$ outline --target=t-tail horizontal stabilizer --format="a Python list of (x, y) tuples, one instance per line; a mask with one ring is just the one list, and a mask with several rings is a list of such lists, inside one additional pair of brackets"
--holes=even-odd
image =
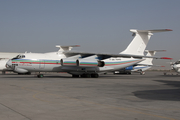
[(152, 33), (162, 32), (171, 31), (173, 30), (169, 29), (165, 29), (151, 30), (140, 30), (133, 29), (129, 30), (133, 33), (134, 38), (130, 44), (128, 46), (123, 52), (120, 53), (123, 54), (130, 54), (139, 55), (143, 55), (144, 51), (145, 50), (147, 45), (150, 38), (153, 34)]
[[(165, 52), (167, 50), (145, 50), (145, 53), (147, 53), (146, 56), (150, 56), (150, 57), (155, 55), (157, 51), (158, 52)], [(144, 58), (146, 59), (138, 64), (153, 66), (151, 65), (153, 65), (152, 60), (153, 62), (153, 58)]]

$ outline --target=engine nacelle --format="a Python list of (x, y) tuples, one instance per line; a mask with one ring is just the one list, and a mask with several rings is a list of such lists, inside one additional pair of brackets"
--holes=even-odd
[(76, 65), (80, 67), (97, 67), (98, 65), (98, 61), (94, 61), (79, 59), (81, 60), (76, 60)]
[(91, 60), (77, 59), (78, 60), (72, 59), (61, 59), (60, 63), (61, 61), (61, 66), (70, 66), (85, 67), (103, 67), (105, 65), (104, 61), (98, 61), (94, 60), (96, 61), (92, 60), (91, 62)]
[(77, 59), (83, 57), (80, 55), (74, 55), (76, 56), (72, 56), (67, 58), (61, 59), (61, 60), (60, 63), (61, 61), (61, 66), (77, 66), (76, 61)]
[(126, 67), (125, 70), (133, 70), (135, 68), (132, 66), (128, 66), (130, 67)]
[(62, 60), (64, 59), (61, 59), (61, 66), (77, 66), (76, 60), (72, 59), (71, 61), (71, 59), (65, 60), (67, 59)]
[(98, 67), (104, 67), (105, 66), (105, 62), (103, 61), (98, 61)]
[(81, 59), (83, 60), (76, 60), (76, 62), (77, 66), (82, 67), (103, 67), (105, 65), (104, 61), (95, 61), (85, 60)]

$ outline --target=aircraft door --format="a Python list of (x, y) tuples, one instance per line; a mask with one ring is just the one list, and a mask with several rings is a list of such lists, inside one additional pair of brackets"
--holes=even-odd
[(39, 67), (40, 69), (44, 69), (45, 68), (45, 64), (44, 60), (40, 60), (39, 63)]

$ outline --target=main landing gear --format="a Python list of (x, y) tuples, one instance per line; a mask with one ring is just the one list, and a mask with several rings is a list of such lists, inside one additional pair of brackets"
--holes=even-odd
[[(99, 75), (95, 73), (93, 74), (89, 74), (75, 75), (73, 73), (72, 77), (75, 78), (80, 78), (78, 77), (85, 78), (98, 78), (99, 76)], [(40, 74), (37, 74), (38, 79), (39, 78), (43, 78), (44, 76), (45, 75), (38, 73)]]
[(38, 78), (43, 78), (45, 76), (42, 74), (37, 75)]
[(39, 74), (36, 76), (39, 78), (43, 78), (44, 76), (42, 73), (41, 75), (39, 71)]
[(99, 76), (99, 75), (95, 73), (93, 74), (88, 74), (76, 75), (72, 75), (73, 78), (80, 78), (78, 77), (85, 78), (98, 78)]

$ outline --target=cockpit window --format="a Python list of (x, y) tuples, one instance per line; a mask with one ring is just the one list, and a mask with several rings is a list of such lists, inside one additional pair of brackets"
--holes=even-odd
[(16, 57), (11, 60), (18, 59), (25, 58), (25, 55), (17, 55)]
[(178, 62), (175, 62), (175, 64), (180, 64), (180, 61), (176, 61)]

